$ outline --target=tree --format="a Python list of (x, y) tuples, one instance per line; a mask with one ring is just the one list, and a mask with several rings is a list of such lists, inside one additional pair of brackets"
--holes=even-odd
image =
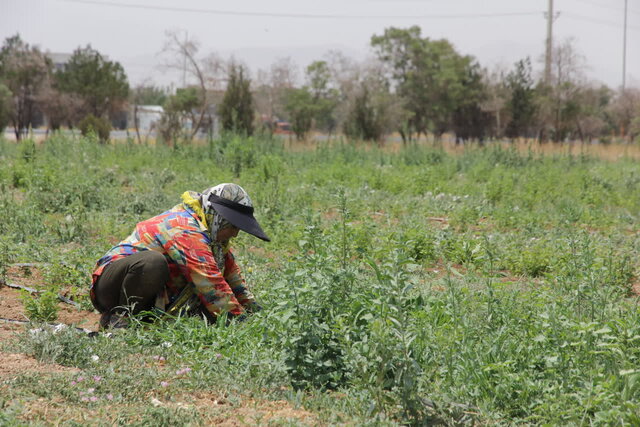
[(573, 39), (568, 39), (553, 48), (553, 59), (551, 65), (551, 81), (547, 83), (541, 83), (536, 90), (538, 95), (536, 110), (538, 114), (538, 120), (540, 124), (539, 137), (541, 141), (551, 138), (554, 142), (559, 142), (578, 134), (577, 123), (580, 113), (580, 105), (579, 100), (580, 88), (584, 81), (583, 71), (584, 66), (584, 57), (575, 50)]
[(51, 68), (51, 63), (37, 47), (30, 46), (22, 41), (19, 34), (6, 39), (0, 51), (0, 83), (4, 84), (12, 94), (12, 99), (10, 111), (10, 121), (14, 128), (16, 139), (20, 140), (25, 133), (28, 127), (32, 125), (36, 107), (37, 98), (45, 85)]
[(75, 50), (72, 56), (63, 69), (55, 74), (56, 86), (61, 92), (75, 95), (83, 101), (83, 110), (92, 114), (97, 117), (103, 117), (107, 114), (118, 111), (126, 103), (129, 92), (129, 87), (124, 69), (119, 63), (107, 60), (97, 51), (88, 45), (84, 48), (79, 48)]
[(176, 143), (182, 129), (182, 124), (179, 111), (170, 109), (166, 109), (160, 118), (158, 125), (158, 130), (160, 137), (165, 144), (170, 145), (173, 143), (176, 148)]
[(606, 112), (612, 96), (611, 90), (607, 87), (603, 85), (591, 84), (585, 84), (580, 86), (577, 95), (577, 103), (579, 109), (575, 124), (578, 137), (583, 141), (590, 141), (600, 137), (608, 127)]
[(108, 143), (111, 129), (110, 123), (104, 118), (96, 117), (90, 113), (86, 116), (78, 123), (78, 128), (80, 129), (82, 136), (88, 136), (92, 134), (98, 138), (99, 142), (104, 143)]
[(182, 135), (187, 140), (192, 138), (192, 128), (201, 114), (198, 109), (202, 104), (201, 93), (197, 88), (193, 87), (187, 88), (180, 88), (176, 90), (176, 94), (168, 97), (164, 104), (164, 111), (163, 116), (160, 121), (160, 133), (165, 143), (170, 144), (176, 141), (182, 131), (186, 132)]
[(140, 85), (135, 88), (132, 92), (132, 96), (131, 101), (138, 105), (163, 105), (166, 101), (168, 97), (167, 89), (153, 85)]
[(11, 92), (4, 84), (0, 83), (0, 133), (4, 131), (4, 130), (11, 120), (12, 96)]
[(337, 90), (330, 87), (331, 73), (326, 61), (315, 61), (307, 67), (306, 72), (307, 85), (297, 89), (289, 89), (286, 94), (285, 109), (294, 132), (298, 140), (304, 139), (310, 130), (315, 126), (331, 132), (335, 129), (337, 121), (334, 115), (338, 94)]
[(199, 112), (197, 112), (197, 108), (202, 105), (201, 94), (196, 88), (192, 87), (180, 88), (176, 90), (176, 94), (167, 98), (167, 99), (164, 105), (165, 110), (174, 111), (180, 114), (184, 127), (192, 127), (196, 122)]
[(351, 138), (371, 141), (382, 142), (383, 138), (395, 125), (403, 112), (398, 105), (398, 100), (389, 90), (388, 82), (379, 67), (372, 63), (369, 67), (364, 69), (356, 82), (356, 89), (349, 95), (347, 116), (343, 126), (344, 133)]
[(313, 95), (306, 86), (302, 88), (294, 88), (289, 90), (286, 99), (285, 109), (288, 114), (292, 129), (298, 140), (303, 140), (311, 129), (313, 122), (313, 118), (316, 112), (316, 106)]
[(360, 80), (363, 73), (364, 64), (359, 64), (339, 51), (328, 51), (325, 57), (325, 61), (329, 70), (331, 85), (335, 88), (336, 104), (333, 116), (335, 120), (335, 128), (345, 129), (352, 105), (352, 101), (360, 90)]
[(461, 142), (472, 139), (476, 139), (482, 142), (492, 125), (492, 117), (490, 113), (485, 111), (482, 107), (487, 98), (487, 91), (484, 84), (479, 64), (473, 62), (465, 65), (466, 72), (461, 81), (462, 89), (464, 96), (458, 101), (452, 116), (452, 128), (456, 135), (456, 141)]
[(314, 117), (317, 128), (327, 131), (331, 134), (337, 126), (337, 120), (335, 114), (339, 93), (337, 89), (331, 87), (331, 71), (326, 61), (315, 61), (306, 68), (306, 74), (309, 90), (312, 96), (314, 105)]
[(313, 61), (306, 69), (306, 77), (312, 94), (315, 99), (328, 98), (331, 94), (330, 82), (331, 76), (331, 72), (326, 61)]
[(42, 90), (37, 99), (39, 107), (46, 117), (48, 122), (48, 127), (47, 131), (52, 130), (58, 130), (64, 124), (71, 127), (83, 118), (83, 100), (77, 95), (70, 93), (61, 92), (54, 86), (49, 83)]
[(247, 76), (248, 73), (245, 67), (236, 63), (231, 63), (229, 66), (227, 87), (222, 101), (219, 107), (219, 113), (223, 129), (227, 131), (249, 135), (253, 134), (253, 125), (254, 115), (253, 100), (250, 88), (251, 81)]
[(287, 99), (290, 90), (295, 86), (295, 82), (297, 78), (298, 69), (295, 63), (289, 57), (277, 59), (270, 67), (269, 70), (259, 70), (256, 82), (256, 89), (254, 93), (254, 99), (256, 110), (262, 114), (262, 119), (268, 130), (272, 130), (274, 121), (285, 117)]
[[(214, 71), (209, 78), (205, 75), (204, 68), (208, 66), (213, 69), (219, 65), (215, 60), (207, 59), (200, 61), (197, 57), (199, 49), (197, 41), (186, 38), (180, 39), (178, 32), (166, 32), (167, 39), (162, 52), (170, 57), (169, 62), (165, 64), (165, 67), (183, 71), (183, 82), (186, 86), (186, 81), (187, 75), (195, 79), (197, 83), (194, 87), (199, 92), (198, 97), (201, 103), (197, 107), (198, 114), (193, 117), (191, 130), (186, 136), (186, 140), (191, 140), (201, 128), (207, 111), (208, 102), (207, 93), (207, 87), (209, 80), (216, 81), (216, 76)], [(170, 120), (165, 120), (164, 123), (171, 123), (175, 124), (176, 121), (174, 117)]]
[[(636, 114), (630, 125), (629, 136), (634, 139), (638, 140), (640, 135), (640, 107), (636, 110)], [(635, 142), (640, 142), (640, 141), (637, 141)]]
[(510, 95), (508, 106), (511, 117), (505, 132), (507, 137), (514, 138), (521, 136), (528, 136), (531, 131), (535, 114), (535, 91), (534, 82), (531, 75), (532, 71), (530, 59), (526, 58), (515, 63), (514, 68), (507, 76), (506, 80)]
[(355, 139), (373, 141), (380, 141), (384, 135), (383, 120), (384, 111), (375, 103), (373, 94), (368, 86), (363, 83), (360, 88), (354, 99), (346, 122), (344, 128), (344, 133), (350, 138)]
[(387, 72), (399, 97), (403, 100), (406, 120), (400, 124), (399, 130), (404, 142), (431, 131), (438, 137), (451, 128), (454, 113), (465, 96), (464, 82), (474, 61), (470, 56), (460, 56), (446, 39), (432, 41), (421, 37), (421, 29), (415, 26), (407, 29), (387, 28), (382, 36), (372, 36), (371, 43), (379, 58), (387, 67)]
[(630, 134), (633, 122), (638, 117), (640, 110), (640, 89), (632, 88), (627, 88), (619, 93), (618, 93), (609, 107), (608, 112), (616, 128), (618, 135), (625, 137), (629, 136), (631, 141), (634, 135)]
[(404, 100), (406, 110), (410, 112), (406, 122), (400, 124), (399, 130), (404, 142), (410, 141), (415, 133), (427, 132), (427, 127), (428, 106), (425, 101), (428, 95), (426, 89), (430, 86), (424, 81), (428, 74), (425, 68), (426, 62), (426, 54), (424, 42), (421, 36), (420, 27), (414, 26), (408, 29), (388, 28), (381, 37), (374, 35), (371, 39), (371, 45), (376, 51), (378, 58), (387, 66), (389, 77), (394, 83), (398, 95)]
[(486, 92), (486, 98), (481, 105), (482, 110), (493, 115), (492, 121), (493, 127), (489, 133), (492, 138), (500, 138), (504, 135), (505, 125), (509, 121), (507, 105), (509, 98), (509, 90), (505, 81), (505, 73), (502, 66), (498, 65), (492, 71), (484, 70), (483, 75), (483, 79)]

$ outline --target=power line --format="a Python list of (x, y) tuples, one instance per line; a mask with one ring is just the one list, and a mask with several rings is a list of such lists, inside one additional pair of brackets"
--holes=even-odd
[[(614, 10), (622, 12), (625, 8), (612, 7), (612, 5), (610, 4), (604, 4), (596, 2), (589, 0), (575, 0), (583, 3), (602, 8), (610, 10)], [(637, 11), (629, 8), (628, 11), (629, 12), (637, 14), (640, 14), (640, 11)]]
[(93, 0), (59, 0), (59, 1), (115, 7), (176, 12), (201, 13), (217, 15), (236, 16), (270, 17), (277, 18), (316, 19), (410, 19), (414, 20), (425, 19), (453, 19), (506, 17), (539, 15), (540, 11), (532, 12), (481, 13), (453, 14), (425, 15), (348, 15), (326, 14), (309, 14), (287, 13), (261, 12), (247, 12), (227, 10), (174, 7), (152, 5), (134, 4), (126, 4), (109, 1)]
[[(570, 13), (563, 12), (563, 16), (571, 18), (576, 19), (608, 26), (620, 29), (620, 24), (618, 24), (608, 21), (598, 19), (589, 17), (582, 15)], [(640, 31), (640, 27), (627, 25), (627, 28), (636, 31)]]

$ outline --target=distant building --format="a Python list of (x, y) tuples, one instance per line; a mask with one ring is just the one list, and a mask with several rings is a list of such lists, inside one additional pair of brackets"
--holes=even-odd
[[(73, 55), (72, 53), (47, 52), (46, 52), (45, 55), (52, 61), (55, 72), (63, 71), (66, 65), (69, 61)], [(109, 57), (103, 54), (102, 57), (105, 61), (109, 61)]]
[(46, 52), (46, 56), (52, 61), (55, 72), (63, 71), (66, 65), (69, 61), (73, 54), (65, 53), (58, 53)]
[[(137, 116), (138, 128), (142, 131), (148, 131), (156, 128), (161, 118), (164, 111), (163, 107), (158, 105), (137, 105)], [(133, 116), (136, 106), (132, 106), (131, 115)], [(135, 124), (134, 120), (130, 121)]]
[(273, 132), (276, 134), (288, 135), (292, 135), (294, 133), (291, 128), (291, 124), (289, 122), (281, 120), (276, 120), (275, 122), (274, 120), (274, 125)]

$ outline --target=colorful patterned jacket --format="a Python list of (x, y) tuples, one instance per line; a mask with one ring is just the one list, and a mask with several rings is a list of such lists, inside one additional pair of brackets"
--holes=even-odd
[(247, 287), (230, 248), (225, 247), (225, 264), (221, 273), (210, 247), (211, 240), (208, 231), (204, 214), (199, 199), (199, 194), (195, 192), (185, 192), (182, 196), (183, 202), (166, 212), (137, 224), (135, 229), (130, 236), (109, 250), (98, 262), (92, 278), (92, 284), (90, 292), (91, 300), (95, 303), (95, 295), (93, 287), (107, 265), (119, 259), (143, 250), (152, 250), (160, 252), (164, 255), (169, 267), (169, 280), (156, 306), (164, 308), (174, 300), (186, 286), (194, 286), (195, 291), (203, 305), (214, 316), (223, 311), (239, 315), (256, 304), (254, 297)]

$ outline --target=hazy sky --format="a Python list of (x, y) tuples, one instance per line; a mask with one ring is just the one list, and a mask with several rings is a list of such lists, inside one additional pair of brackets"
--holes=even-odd
[[(259, 68), (266, 69), (278, 58), (289, 57), (301, 68), (331, 49), (339, 49), (359, 60), (370, 54), (369, 41), (372, 34), (380, 34), (388, 27), (421, 26), (424, 37), (447, 38), (460, 53), (474, 55), (483, 67), (492, 68), (499, 64), (509, 68), (517, 60), (530, 56), (537, 71), (542, 68), (539, 58), (544, 52), (547, 0), (274, 0), (267, 1), (249, 0), (222, 1), (203, 0), (0, 0), (0, 37), (4, 38), (19, 33), (24, 40), (52, 52), (71, 52), (79, 46), (89, 45), (125, 66), (131, 84), (135, 85), (147, 79), (163, 84), (182, 79), (158, 67), (166, 30), (182, 30), (199, 42), (201, 54), (216, 52), (225, 57), (232, 54), (247, 63), (254, 72)], [(559, 14), (554, 25), (554, 39), (559, 41), (572, 37), (578, 50), (586, 58), (588, 77), (616, 88), (621, 86), (624, 0), (554, 0), (554, 8)], [(627, 64), (627, 86), (640, 87), (640, 0), (628, 0)]]

